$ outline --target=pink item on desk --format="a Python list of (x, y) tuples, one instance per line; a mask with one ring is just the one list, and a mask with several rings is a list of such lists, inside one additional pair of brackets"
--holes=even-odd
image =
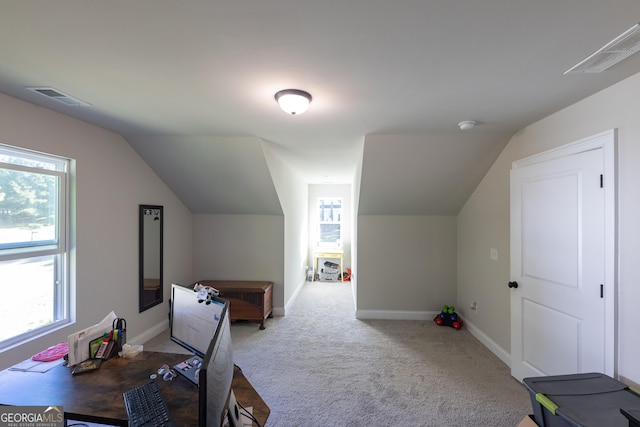
[(31, 359), (35, 361), (41, 361), (45, 362), (57, 360), (63, 357), (68, 353), (68, 342), (61, 342), (54, 346), (48, 348), (36, 354)]

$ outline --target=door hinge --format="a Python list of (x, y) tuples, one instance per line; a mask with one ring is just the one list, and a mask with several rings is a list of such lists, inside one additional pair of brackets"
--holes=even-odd
[(603, 174), (600, 174), (600, 188), (603, 188)]
[(604, 286), (602, 283), (600, 286), (600, 298), (603, 298), (604, 296)]

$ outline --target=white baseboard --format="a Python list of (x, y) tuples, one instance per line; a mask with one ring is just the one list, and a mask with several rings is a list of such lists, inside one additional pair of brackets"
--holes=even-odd
[(138, 345), (143, 344), (164, 331), (169, 328), (169, 321), (170, 320), (166, 319), (153, 327), (136, 336), (132, 338), (127, 338), (127, 343), (133, 345)]
[(430, 311), (410, 311), (388, 310), (356, 310), (356, 319), (370, 319), (393, 320), (432, 320), (439, 313)]
[(465, 318), (463, 318), (464, 323), (464, 327), (466, 327), (473, 336), (477, 339), (495, 355), (505, 364), (510, 367), (511, 365), (511, 359), (510, 354), (489, 337), (471, 322)]
[(285, 316), (286, 312), (291, 309), (292, 306), (295, 302), (301, 291), (303, 287), (307, 282), (303, 280), (298, 286), (291, 297), (286, 303), (284, 307), (274, 307), (273, 311), (275, 316)]

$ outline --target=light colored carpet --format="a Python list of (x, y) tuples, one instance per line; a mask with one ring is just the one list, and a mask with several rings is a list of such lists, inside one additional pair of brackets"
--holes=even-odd
[[(284, 317), (267, 319), (265, 330), (260, 331), (255, 323), (236, 322), (231, 326), (235, 361), (272, 410), (266, 427), (387, 426), (514, 426), (532, 410), (527, 389), (510, 376), (509, 368), (464, 329), (457, 331), (449, 327), (441, 327), (430, 321), (357, 320), (355, 316), (350, 283), (306, 283), (289, 314)], [(181, 351), (180, 347), (169, 341), (167, 332), (145, 343), (145, 350), (168, 351)]]

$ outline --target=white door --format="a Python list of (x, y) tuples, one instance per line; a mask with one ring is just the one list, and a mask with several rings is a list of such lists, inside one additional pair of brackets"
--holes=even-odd
[(605, 149), (599, 148), (511, 169), (511, 280), (509, 284), (511, 295), (511, 374), (520, 381), (525, 377), (590, 372), (613, 373), (613, 358), (607, 347), (611, 339), (608, 328), (613, 321), (605, 300), (614, 296), (613, 289), (606, 289), (610, 284), (605, 268), (608, 263), (608, 218), (607, 199), (603, 183), (604, 179)]

